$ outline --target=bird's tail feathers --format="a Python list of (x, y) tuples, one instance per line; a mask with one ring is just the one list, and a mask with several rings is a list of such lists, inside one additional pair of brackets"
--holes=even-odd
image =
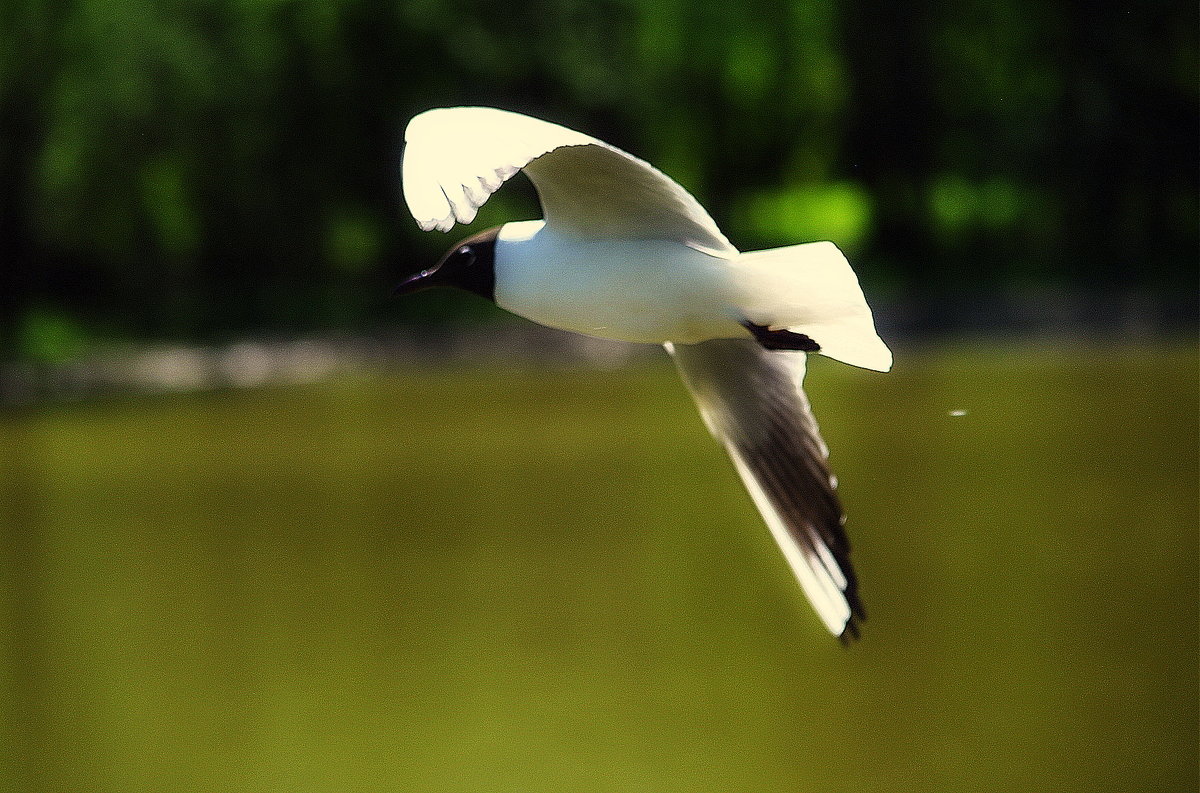
[(740, 254), (736, 264), (744, 270), (741, 282), (747, 289), (741, 308), (748, 319), (754, 323), (804, 334), (818, 344), (822, 354), (848, 364), (878, 371), (888, 371), (892, 364), (892, 354), (876, 332), (872, 314), (856, 277), (845, 257), (833, 242), (817, 242)]

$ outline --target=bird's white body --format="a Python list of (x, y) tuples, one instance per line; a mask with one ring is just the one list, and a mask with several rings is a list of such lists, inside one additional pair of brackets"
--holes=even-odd
[[(546, 219), (507, 223), (494, 235), (491, 279), (472, 283), (503, 308), (544, 325), (604, 338), (663, 344), (672, 355), (712, 434), (723, 444), (821, 620), (836, 636), (857, 635), (857, 622), (864, 617), (842, 524), (844, 518), (826, 462), (827, 452), (802, 389), (807, 350), (858, 366), (887, 372), (892, 354), (875, 333), (872, 315), (850, 265), (835, 245), (823, 241), (743, 254), (734, 247), (695, 198), (661, 171), (616, 147), (565, 127), (493, 108), (433, 109), (415, 117), (407, 128), (402, 185), (409, 208), (421, 228), (445, 230), (474, 219), (479, 206), (510, 177), (523, 170), (537, 188)], [(469, 245), (460, 249), (468, 263), (476, 260)]]
[(710, 252), (671, 240), (590, 238), (556, 232), (540, 220), (506, 223), (497, 235), (495, 256), (496, 302), (500, 307), (544, 325), (598, 337), (633, 342), (691, 344), (719, 338), (750, 338), (743, 321), (801, 332), (819, 341), (824, 354), (854, 365), (885, 371), (891, 366), (891, 354), (876, 334), (855, 276), (839, 250), (829, 242), (811, 243), (743, 254), (734, 251)]
[(587, 239), (556, 233), (539, 220), (504, 224), (497, 237), (495, 253), (496, 305), (544, 325), (604, 338), (643, 343), (694, 343), (714, 338), (749, 337), (739, 322), (732, 302), (735, 294), (732, 261), (672, 241)]

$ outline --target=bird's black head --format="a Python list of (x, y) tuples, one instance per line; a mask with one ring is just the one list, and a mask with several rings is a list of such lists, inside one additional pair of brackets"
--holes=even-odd
[(431, 287), (440, 286), (456, 287), (477, 294), (494, 301), (495, 282), (494, 261), (496, 239), (499, 227), (480, 232), (457, 243), (432, 267), (416, 273), (399, 284), (393, 292), (398, 295), (409, 294)]

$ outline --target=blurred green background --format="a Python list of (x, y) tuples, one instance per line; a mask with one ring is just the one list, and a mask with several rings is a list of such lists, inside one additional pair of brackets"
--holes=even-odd
[[(397, 185), (403, 126), (413, 114), (433, 106), (482, 103), (522, 111), (587, 131), (654, 162), (691, 189), (742, 250), (831, 238), (850, 253), (875, 300), (898, 308), (884, 317), (899, 330), (919, 332), (986, 322), (997, 294), (1115, 295), (1116, 313), (1141, 312), (1160, 322), (1195, 314), (1197, 227), (1197, 10), (1190, 4), (999, 0), (881, 5), (861, 0), (713, 3), (654, 0), (536, 3), (360, 0), (7, 0), (0, 9), (0, 349), (10, 358), (62, 360), (95, 339), (228, 339), (246, 333), (358, 329), (452, 312), (440, 299), (405, 312), (386, 304), (387, 288), (449, 244), (442, 235), (421, 235), (405, 213)], [(537, 215), (530, 190), (514, 185), (497, 195), (488, 223)]]
[[(24, 793), (204, 791), (1065, 791), (1196, 790), (1198, 741), (1197, 364), (1197, 7), (1180, 3), (795, 3), (579, 2), (454, 4), (437, 0), (9, 0), (0, 11), (0, 789)], [(397, 187), (403, 125), (416, 111), (449, 104), (496, 104), (582, 129), (652, 161), (692, 190), (742, 249), (832, 238), (850, 254), (898, 361), (886, 377), (815, 359), (807, 383), (840, 479), (868, 611), (864, 640), (845, 650), (823, 632), (735, 476), (664, 357), (534, 332), (471, 297), (435, 293), (390, 303), (389, 287), (442, 252), (448, 237), (418, 233)], [(488, 202), (474, 228), (537, 214), (533, 191), (518, 178)]]

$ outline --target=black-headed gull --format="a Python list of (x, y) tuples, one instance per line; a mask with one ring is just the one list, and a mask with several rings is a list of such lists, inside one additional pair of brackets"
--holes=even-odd
[(740, 476), (821, 620), (836, 637), (857, 637), (864, 613), (850, 559), (843, 512), (827, 462), (828, 454), (802, 387), (807, 353), (816, 352), (859, 367), (889, 371), (893, 356), (876, 333), (870, 309), (848, 262), (832, 242), (818, 242), (743, 254), (733, 247), (699, 203), (676, 182), (646, 162), (585, 134), (523, 115), (492, 108), (456, 107), (421, 112), (407, 125), (402, 186), (410, 211), (422, 229), (448, 231), (457, 223), (471, 223), (481, 205), (508, 179), (523, 169), (538, 191), (545, 219), (507, 223), (459, 242), (435, 265), (408, 278), (396, 290), (401, 294), (440, 284), (469, 290), (539, 324), (604, 338), (662, 344), (673, 357), (711, 433), (726, 447)]

